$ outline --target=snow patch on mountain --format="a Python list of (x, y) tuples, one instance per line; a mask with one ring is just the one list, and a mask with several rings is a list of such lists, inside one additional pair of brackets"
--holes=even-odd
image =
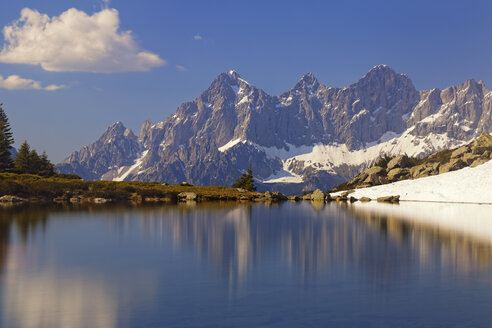
[(113, 177), (113, 181), (124, 181), (130, 174), (135, 173), (140, 173), (136, 170), (140, 168), (144, 158), (148, 154), (149, 150), (144, 150), (146, 151), (143, 151), (140, 157), (136, 159), (134, 164), (132, 166), (128, 167), (120, 167), (118, 170), (118, 176), (114, 178)]
[(384, 155), (392, 156), (405, 153), (410, 156), (423, 156), (442, 149), (458, 147), (465, 142), (450, 138), (445, 134), (437, 134), (431, 133), (424, 137), (412, 136), (413, 127), (401, 134), (397, 134), (391, 131), (386, 132), (379, 140), (359, 150), (352, 151), (344, 144), (326, 144), (317, 143), (312, 146), (295, 146), (286, 142), (284, 148), (270, 147), (265, 147), (247, 140), (233, 139), (220, 148), (219, 151), (225, 152), (233, 148), (240, 143), (249, 145), (265, 153), (268, 158), (281, 160), (283, 164), (283, 170), (279, 171), (264, 179), (264, 183), (275, 183), (279, 182), (290, 183), (302, 182), (302, 177), (289, 169), (294, 163), (301, 164), (304, 168), (311, 167), (333, 174), (338, 174), (337, 169), (343, 166), (350, 166), (366, 168), (378, 158)]
[(221, 152), (224, 152), (233, 147), (239, 143), (241, 142), (241, 138), (236, 138), (238, 139), (233, 139), (228, 142), (222, 146), (217, 149)]

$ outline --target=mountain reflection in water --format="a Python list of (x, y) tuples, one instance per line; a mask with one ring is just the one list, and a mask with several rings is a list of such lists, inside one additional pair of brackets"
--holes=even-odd
[[(393, 293), (406, 286), (438, 277), (441, 283), (461, 277), (464, 281), (476, 279), (490, 281), (492, 264), (492, 221), (488, 216), (490, 207), (483, 205), (463, 205), (420, 203), (406, 203), (391, 205), (373, 203), (345, 205), (302, 202), (276, 205), (262, 204), (185, 204), (168, 206), (132, 207), (121, 206), (61, 207), (48, 208), (24, 207), (0, 210), (0, 325), (7, 327), (126, 327), (141, 326), (144, 322), (177, 325), (187, 318), (180, 307), (214, 300), (223, 306), (244, 300), (257, 287), (268, 296), (269, 288), (276, 292), (293, 288), (297, 293), (316, 293), (327, 288), (334, 293), (346, 282), (369, 293)], [(218, 320), (209, 309), (202, 309), (200, 320)]]

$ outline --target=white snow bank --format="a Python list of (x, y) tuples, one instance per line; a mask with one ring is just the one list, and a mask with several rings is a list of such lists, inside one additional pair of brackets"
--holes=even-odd
[[(384, 196), (395, 195), (400, 195), (400, 200), (411, 201), (461, 202), (464, 203), (483, 203), (492, 204), (492, 160), (475, 168), (467, 167), (459, 170), (438, 175), (412, 180), (405, 180), (388, 184), (366, 188), (357, 189), (350, 195), (356, 198), (360, 198), (364, 196), (373, 199)], [(332, 195), (337, 195), (340, 193), (336, 193)]]

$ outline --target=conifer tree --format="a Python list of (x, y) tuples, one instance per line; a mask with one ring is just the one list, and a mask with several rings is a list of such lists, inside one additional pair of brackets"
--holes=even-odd
[(40, 157), (35, 149), (31, 149), (26, 140), (20, 147), (14, 162), (14, 172), (21, 174), (34, 174), (44, 176), (51, 176), (55, 174), (54, 166), (49, 160), (45, 151)]
[(32, 157), (30, 147), (27, 142), (28, 141), (24, 141), (19, 149), (17, 154), (14, 160), (14, 170), (18, 173), (30, 173), (31, 164), (30, 163)]
[(41, 163), (40, 158), (36, 150), (32, 149), (29, 155), (29, 168), (27, 173), (32, 174), (38, 174), (40, 169)]
[(55, 174), (54, 166), (48, 159), (46, 152), (43, 152), (39, 159), (39, 167), (38, 174), (42, 176), (51, 176)]
[(256, 191), (256, 188), (254, 184), (254, 180), (251, 165), (251, 163), (248, 169), (248, 170), (241, 175), (232, 186), (234, 188), (242, 188), (249, 191)]
[(4, 172), (9, 170), (13, 167), (13, 163), (11, 155), (12, 145), (14, 142), (13, 137), (7, 117), (3, 109), (2, 104), (0, 104), (0, 172)]

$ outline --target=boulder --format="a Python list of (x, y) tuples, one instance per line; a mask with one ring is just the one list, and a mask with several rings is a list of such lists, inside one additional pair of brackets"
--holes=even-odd
[(486, 151), (488, 150), (492, 150), (492, 136), (486, 133), (482, 133), (477, 139), (475, 139), (471, 145), (471, 149), (474, 154), (482, 154)]
[(325, 199), (325, 195), (320, 189), (316, 189), (311, 195), (311, 200), (316, 201), (324, 201)]
[(297, 196), (288, 196), (288, 200), (293, 201), (297, 201), (301, 200), (301, 197)]
[(388, 182), (388, 179), (384, 176), (374, 173), (373, 173), (369, 175), (368, 176), (363, 182), (364, 183), (358, 186), (359, 187), (363, 187), (363, 185), (368, 186), (372, 186), (377, 185), (384, 184)]
[(20, 203), (28, 201), (26, 199), (11, 195), (5, 195), (1, 197), (0, 198), (0, 203)]
[(433, 163), (432, 166), (432, 170), (436, 172), (435, 174), (438, 174), (439, 168), (441, 164), (440, 162), (435, 162), (437, 163)]
[(72, 197), (69, 199), (70, 203), (79, 203), (81, 202), (81, 198), (79, 197)]
[(349, 194), (354, 192), (355, 190), (352, 189), (352, 190), (345, 191), (341, 193), (342, 198), (343, 197), (347, 197)]
[(187, 182), (184, 181), (179, 184), (181, 186), (193, 186), (193, 185)]
[(247, 190), (242, 188), (236, 188), (236, 191), (239, 192), (243, 193), (247, 192)]
[(409, 171), (410, 176), (414, 178), (416, 178), (423, 172), (427, 170), (428, 170), (429, 167), (428, 166), (424, 164), (421, 164), (410, 168)]
[(389, 161), (387, 165), (387, 171), (389, 171), (395, 168), (406, 168), (411, 164), (408, 158), (409, 157), (405, 155), (402, 155), (398, 156)]
[(348, 200), (347, 196), (336, 196), (335, 199), (338, 202), (347, 202)]
[(196, 201), (198, 197), (196, 193), (190, 192), (182, 192), (178, 194), (178, 200), (183, 201)]
[(471, 163), (470, 167), (475, 167), (485, 163), (489, 161), (491, 159), (478, 158), (472, 163)]
[(367, 197), (362, 197), (358, 200), (361, 202), (370, 202), (371, 200), (371, 198)]
[(369, 175), (371, 174), (384, 175), (385, 171), (385, 169), (379, 166), (374, 166), (364, 171), (365, 174)]
[[(418, 165), (409, 169), (410, 175), (410, 177), (415, 178), (427, 177), (430, 176), (439, 174), (439, 170), (440, 164), (439, 162), (429, 163), (429, 162), (424, 164)], [(424, 169), (420, 170), (423, 165)]]
[(102, 198), (94, 198), (93, 201), (93, 203), (98, 204), (102, 204), (110, 202), (110, 199)]
[(281, 193), (279, 192), (274, 192), (266, 191), (263, 195), (264, 199), (268, 201), (280, 201), (287, 200), (287, 197)]
[(480, 157), (480, 155), (471, 153), (464, 153), (462, 157), (460, 158), (468, 165), (469, 165), (475, 161), (476, 159)]
[(450, 162), (444, 164), (439, 167), (439, 174), (446, 173), (452, 171), (453, 171), (466, 167), (467, 165), (464, 161), (458, 158), (453, 158), (455, 159), (451, 159)]
[(410, 173), (409, 169), (405, 168), (394, 168), (388, 172), (387, 176), (390, 181), (394, 181), (401, 180), (410, 176)]
[(311, 200), (311, 193), (307, 194), (302, 196), (302, 200)]
[(377, 202), (383, 202), (394, 203), (398, 203), (399, 201), (400, 196), (398, 195), (394, 196), (385, 196), (377, 198)]
[(357, 185), (364, 181), (368, 176), (365, 172), (363, 172), (359, 174), (349, 182), (349, 185)]
[(168, 186), (169, 184), (165, 182), (161, 183), (162, 186)]
[(464, 154), (469, 151), (469, 150), (467, 146), (462, 146), (453, 151), (451, 155), (451, 158), (456, 158), (460, 157)]

